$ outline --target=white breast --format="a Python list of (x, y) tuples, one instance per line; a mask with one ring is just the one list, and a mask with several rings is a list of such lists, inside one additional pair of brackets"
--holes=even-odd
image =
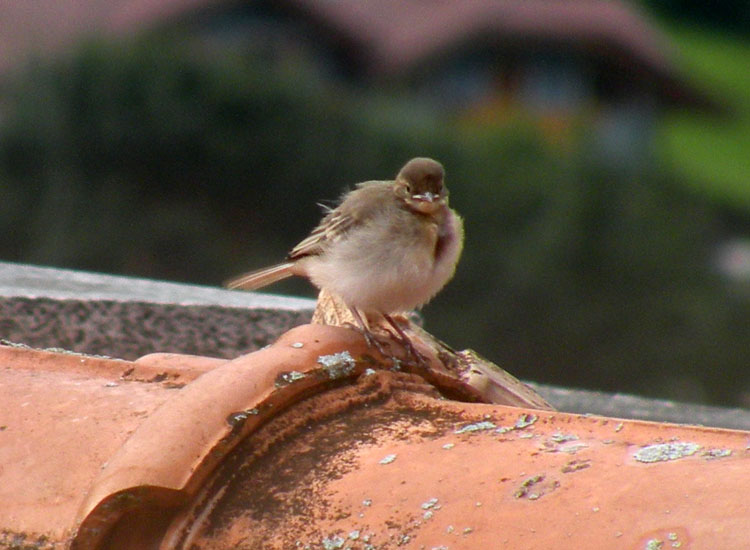
[(313, 283), (320, 288), (325, 288), (339, 295), (349, 305), (366, 312), (391, 313), (412, 310), (428, 302), (453, 276), (463, 246), (463, 224), (461, 218), (446, 208), (446, 214), (440, 226), (436, 228), (434, 246), (426, 245), (423, 239), (395, 231), (385, 223), (372, 223), (364, 230), (358, 230), (339, 241), (321, 256), (305, 258), (304, 268)]

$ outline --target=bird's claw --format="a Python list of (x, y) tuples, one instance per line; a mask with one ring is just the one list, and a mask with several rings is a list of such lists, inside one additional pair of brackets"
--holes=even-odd
[(358, 326), (352, 323), (345, 323), (345, 326), (354, 330), (361, 334), (364, 338), (368, 346), (369, 347), (376, 350), (385, 357), (393, 359), (392, 355), (388, 349), (385, 348), (388, 346), (387, 342), (384, 346), (384, 343), (377, 339), (373, 333), (366, 329)]
[(399, 342), (411, 358), (415, 360), (416, 364), (426, 368), (430, 366), (430, 362), (428, 358), (419, 352), (411, 340), (392, 317), (388, 315), (383, 315), (384, 319), (391, 325), (396, 332), (396, 334), (387, 329), (393, 338)]

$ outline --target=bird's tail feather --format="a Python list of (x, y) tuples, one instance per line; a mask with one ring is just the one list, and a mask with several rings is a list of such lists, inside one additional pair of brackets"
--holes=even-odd
[(225, 286), (230, 289), (253, 290), (261, 288), (293, 275), (292, 268), (295, 262), (286, 262), (244, 274), (225, 283)]

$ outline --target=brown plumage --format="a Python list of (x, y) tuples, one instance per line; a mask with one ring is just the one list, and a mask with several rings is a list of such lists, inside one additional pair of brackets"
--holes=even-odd
[(444, 185), (444, 169), (438, 162), (427, 158), (416, 158), (409, 161), (399, 172), (394, 181), (370, 181), (358, 184), (355, 189), (344, 195), (337, 207), (329, 211), (310, 235), (294, 247), (282, 263), (240, 276), (226, 284), (229, 288), (255, 290), (292, 275), (305, 276), (319, 288), (324, 288), (340, 296), (359, 320), (364, 315), (381, 315), (391, 322), (389, 314), (411, 310), (428, 302), (453, 276), (463, 246), (463, 224), (461, 218), (448, 207), (448, 192)]

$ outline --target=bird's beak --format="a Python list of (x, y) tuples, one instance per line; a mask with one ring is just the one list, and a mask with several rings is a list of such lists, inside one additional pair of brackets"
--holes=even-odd
[(414, 195), (414, 197), (413, 198), (421, 201), (425, 201), (431, 203), (435, 202), (439, 197), (440, 196), (429, 191), (422, 194)]
[(441, 208), (445, 203), (445, 197), (441, 194), (429, 192), (413, 195), (408, 202), (413, 210), (426, 214), (432, 214)]

